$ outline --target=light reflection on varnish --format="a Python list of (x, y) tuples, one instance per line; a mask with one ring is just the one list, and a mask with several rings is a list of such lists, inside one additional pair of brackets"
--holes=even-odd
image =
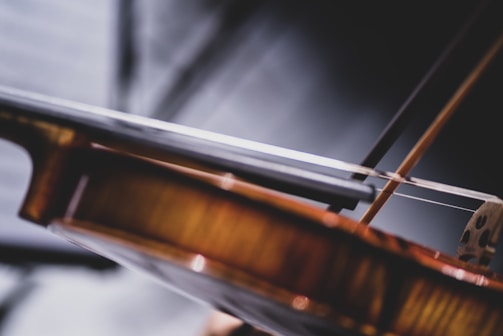
[(195, 256), (191, 262), (190, 267), (193, 271), (197, 272), (201, 272), (204, 270), (206, 263), (206, 258), (199, 254)]

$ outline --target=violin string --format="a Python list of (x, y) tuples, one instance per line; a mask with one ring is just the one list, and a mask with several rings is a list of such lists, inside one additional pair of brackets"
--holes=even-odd
[[(474, 213), (476, 210), (459, 206), (451, 204), (424, 198), (407, 194), (400, 193), (396, 192), (392, 194), (401, 197), (412, 199), (419, 201), (437, 205), (456, 209), (468, 212)], [(377, 188), (378, 191), (381, 191), (382, 189)]]
[[(132, 129), (144, 128), (153, 130), (160, 136), (165, 136), (167, 141), (173, 135), (196, 139), (215, 144), (227, 146), (231, 149), (239, 149), (260, 155), (268, 155), (269, 159), (258, 159), (253, 155), (256, 162), (276, 164), (275, 160), (283, 159), (292, 163), (296, 162), (312, 166), (314, 172), (317, 168), (327, 168), (332, 171), (341, 171), (356, 174), (362, 174), (366, 176), (421, 188), (483, 201), (499, 201), (498, 197), (491, 194), (414, 177), (403, 177), (396, 173), (378, 170), (336, 159), (245, 139), (240, 138), (183, 125), (146, 117), (141, 115), (134, 115), (106, 108), (37, 93), (25, 91), (0, 85), (0, 98), (4, 95), (17, 98), (24, 102), (42, 103), (51, 107), (55, 115), (64, 118), (70, 113), (82, 120), (88, 119), (94, 123), (122, 122), (123, 126)], [(65, 113), (57, 113), (57, 107), (66, 109)]]

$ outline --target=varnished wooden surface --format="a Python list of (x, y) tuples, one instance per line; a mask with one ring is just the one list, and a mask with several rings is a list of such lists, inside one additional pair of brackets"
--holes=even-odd
[[(106, 158), (96, 152), (93, 161), (84, 152), (78, 155), (91, 163), (83, 171), (84, 180), (74, 196), (79, 199), (77, 208), (64, 209), (51, 228), (68, 239), (132, 267), (141, 269), (187, 292), (262, 325), (284, 333), (321, 335), (349, 331), (356, 334), (425, 335), (461, 334), (466, 335), (494, 335), (503, 331), (500, 320), (502, 292), (501, 282), (496, 275), (461, 267), (461, 263), (351, 221), (261, 190), (255, 190), (249, 194), (228, 188), (225, 183), (215, 184), (203, 182), (163, 167), (131, 162), (122, 156)], [(148, 197), (134, 198), (140, 192)]]
[(430, 250), (396, 238), (343, 217), (233, 178), (229, 175), (222, 175), (123, 154), (99, 147), (84, 148), (76, 147), (67, 158), (66, 176), (73, 187), (56, 196), (61, 202), (43, 217), (53, 231), (76, 243), (133, 268), (138, 268), (177, 288), (264, 327), (287, 334), (291, 333), (321, 335), (336, 332), (374, 335), (383, 333), (391, 335), (443, 335), (451, 333), (469, 335), (493, 335), (503, 331), (499, 319), (503, 300), (502, 283), (498, 276), (465, 264)]

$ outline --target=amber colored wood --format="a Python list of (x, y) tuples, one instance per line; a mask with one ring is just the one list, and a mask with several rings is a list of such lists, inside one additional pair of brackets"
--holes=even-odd
[[(503, 335), (503, 281), (499, 275), (396, 237), (326, 210), (235, 178), (230, 173), (212, 171), (175, 156), (169, 161), (170, 154), (150, 155), (151, 151), (136, 147), (134, 153), (125, 152), (112, 142), (97, 138), (88, 139), (69, 127), (59, 126), (52, 128), (31, 120), (20, 121), (14, 113), (0, 112), (0, 132), (23, 146), (31, 153), (34, 163), (32, 184), (21, 210), (21, 216), (44, 226), (68, 240), (131, 268), (140, 270), (164, 283), (274, 334), (289, 335)], [(17, 139), (18, 134), (34, 133), (27, 139)]]
[[(72, 187), (69, 179), (61, 179), (66, 174), (67, 156), (72, 147), (84, 145), (85, 141), (84, 137), (78, 135), (76, 131), (70, 128), (52, 123), (30, 118), (16, 112), (0, 110), (0, 136), (17, 144), (29, 153), (33, 167), (29, 191), (26, 196), (24, 205), (21, 210), (22, 216), (27, 219), (38, 222), (45, 222), (48, 216), (46, 214), (62, 200), (58, 197), (66, 197), (62, 191)], [(54, 195), (55, 190), (60, 196)]]

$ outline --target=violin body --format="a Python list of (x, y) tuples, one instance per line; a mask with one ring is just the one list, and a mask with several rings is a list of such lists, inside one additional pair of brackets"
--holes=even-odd
[(20, 211), (21, 217), (44, 226), (67, 240), (126, 266), (142, 271), (163, 283), (270, 332), (289, 335), (498, 335), (503, 333), (503, 281), (498, 274), (391, 235), (353, 220), (237, 177), (230, 171), (221, 171), (181, 154), (122, 137), (107, 131), (90, 132), (78, 122), (41, 117), (15, 104), (0, 111), (0, 135), (23, 146), (30, 153), (33, 163), (33, 174), (27, 195)]

